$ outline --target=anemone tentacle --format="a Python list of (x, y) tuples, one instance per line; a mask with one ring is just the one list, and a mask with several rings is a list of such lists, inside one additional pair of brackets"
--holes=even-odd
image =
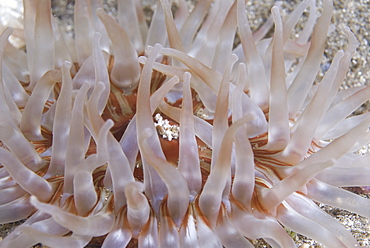
[[(305, 0), (286, 18), (281, 17), (279, 3), (271, 9), (272, 15), (258, 31), (252, 33), (247, 17), (245, 0), (199, 1), (190, 13), (184, 0), (179, 1), (178, 12), (172, 14), (172, 0), (158, 0), (150, 25), (146, 23), (139, 0), (118, 0), (118, 22), (104, 11), (102, 1), (76, 1), (74, 16), (75, 37), (67, 42), (50, 11), (51, 0), (24, 0), (24, 38), (27, 51), (18, 50), (7, 41), (13, 30), (8, 27), (0, 37), (0, 224), (28, 219), (0, 242), (0, 247), (29, 247), (40, 242), (51, 247), (84, 247), (93, 239), (104, 247), (253, 247), (251, 239), (262, 238), (273, 247), (296, 247), (286, 229), (308, 236), (329, 247), (355, 247), (359, 245), (353, 236), (317, 206), (317, 202), (339, 207), (370, 218), (370, 201), (339, 187), (370, 186), (368, 179), (370, 156), (353, 152), (370, 141), (370, 115), (348, 116), (369, 98), (370, 86), (338, 92), (356, 48), (356, 39), (348, 28), (343, 28), (348, 40), (347, 48), (336, 53), (330, 66), (320, 82), (314, 82), (321, 61), (333, 9), (333, 0), (324, 0), (322, 15), (316, 18), (316, 0)], [(305, 27), (295, 38), (291, 37), (292, 30), (307, 8), (309, 12)], [(271, 37), (265, 36), (272, 25), (275, 31)], [(236, 32), (241, 44), (233, 46)]]

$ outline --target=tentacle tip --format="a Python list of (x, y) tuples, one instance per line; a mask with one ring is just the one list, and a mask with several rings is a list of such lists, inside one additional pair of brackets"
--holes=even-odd
[(29, 200), (32, 205), (34, 206), (38, 204), (39, 202), (38, 198), (34, 195), (31, 195)]

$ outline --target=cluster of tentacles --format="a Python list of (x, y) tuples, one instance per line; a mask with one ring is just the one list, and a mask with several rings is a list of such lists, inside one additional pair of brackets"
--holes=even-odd
[[(273, 247), (296, 247), (285, 228), (312, 238), (329, 247), (356, 247), (358, 243), (343, 226), (319, 208), (315, 202), (327, 204), (370, 217), (370, 201), (340, 188), (341, 186), (369, 186), (369, 156), (353, 153), (370, 140), (368, 129), (370, 122), (369, 114), (347, 117), (368, 98), (370, 87), (352, 88), (338, 92), (356, 48), (356, 39), (348, 29), (344, 30), (348, 40), (347, 49), (337, 53), (321, 82), (313, 83), (319, 69), (332, 12), (332, 0), (324, 0), (321, 17), (316, 18), (315, 0), (304, 0), (283, 20), (276, 5), (272, 10), (272, 15), (260, 29), (252, 34), (248, 22), (244, 0), (199, 1), (190, 14), (185, 0), (179, 1), (176, 13), (172, 13), (170, 0), (159, 0), (149, 28), (138, 0), (118, 0), (118, 22), (104, 11), (100, 0), (77, 0), (75, 7), (75, 38), (62, 34), (51, 14), (50, 0), (24, 0), (24, 36), (27, 52), (15, 48), (7, 41), (13, 29), (6, 29), (0, 39), (0, 224), (28, 219), (0, 242), (0, 247), (29, 247), (39, 242), (51, 247), (83, 247), (99, 236), (103, 247), (252, 247), (251, 239), (263, 238)], [(291, 39), (291, 32), (307, 7), (310, 14), (298, 38)], [(242, 42), (234, 47), (235, 32)], [(265, 37), (272, 26), (274, 30), (273, 37)]]

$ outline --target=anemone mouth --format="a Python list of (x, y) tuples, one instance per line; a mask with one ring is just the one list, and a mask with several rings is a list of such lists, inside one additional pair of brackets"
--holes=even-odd
[[(69, 40), (61, 34), (50, 12), (51, 3), (47, 0), (33, 1), (25, 0), (24, 35), (28, 53), (13, 48), (7, 41), (13, 29), (7, 28), (0, 37), (1, 82), (0, 87), (0, 108), (5, 114), (0, 116), (0, 224), (27, 218), (26, 222), (0, 242), (0, 247), (28, 247), (40, 242), (52, 247), (84, 247), (94, 238), (104, 247), (252, 247), (251, 239), (262, 238), (273, 247), (296, 247), (284, 228), (306, 235), (329, 247), (355, 247), (359, 245), (351, 234), (316, 206), (316, 202), (329, 204), (370, 217), (369, 200), (343, 190), (342, 186), (368, 186), (368, 157), (352, 152), (368, 142), (370, 119), (368, 114), (349, 118), (352, 112), (369, 98), (370, 86), (337, 93), (357, 45), (355, 37), (347, 28), (343, 29), (349, 45), (337, 53), (319, 84), (313, 84), (320, 65), (333, 10), (332, 0), (324, 0), (320, 18), (316, 16), (316, 3), (312, 0), (302, 1), (284, 21), (278, 7), (273, 6), (270, 20), (253, 34), (246, 13), (245, 0), (199, 1), (190, 14), (184, 1), (180, 1), (178, 13), (171, 14), (171, 1), (159, 0), (150, 27), (146, 23), (138, 1), (120, 1), (118, 5), (118, 22), (104, 11), (100, 2), (77, 1), (75, 8), (75, 40)], [(289, 38), (292, 29), (307, 7), (310, 11), (305, 26), (297, 38)], [(275, 30), (271, 38), (263, 37), (273, 25)], [(234, 38), (237, 31), (241, 43), (235, 47)]]

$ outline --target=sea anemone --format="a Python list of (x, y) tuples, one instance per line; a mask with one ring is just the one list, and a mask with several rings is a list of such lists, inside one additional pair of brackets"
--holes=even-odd
[[(324, 0), (321, 16), (316, 18), (315, 0), (304, 0), (282, 21), (278, 6), (272, 7), (272, 16), (258, 31), (251, 33), (244, 0), (199, 1), (190, 13), (184, 0), (179, 1), (175, 15), (171, 12), (171, 0), (158, 0), (149, 29), (139, 2), (134, 0), (118, 0), (118, 22), (104, 11), (100, 0), (76, 0), (74, 17), (75, 35), (73, 39), (63, 34), (51, 14), (51, 0), (24, 0), (24, 37), (27, 52), (15, 48), (7, 41), (13, 29), (7, 28), (0, 37), (0, 109), (0, 224), (28, 219), (0, 242), (0, 247), (29, 247), (39, 242), (51, 247), (83, 247), (99, 236), (103, 247), (253, 247), (249, 239), (262, 238), (273, 247), (296, 247), (286, 229), (308, 236), (328, 247), (355, 247), (359, 245), (354, 237), (339, 223), (318, 207), (316, 203), (329, 204), (370, 218), (370, 201), (341, 188), (347, 186), (370, 186), (369, 156), (353, 153), (370, 141), (370, 117), (368, 113), (349, 117), (369, 97), (370, 87), (352, 88), (338, 92), (357, 45), (356, 39), (347, 27), (343, 29), (348, 41), (347, 49), (338, 51), (321, 82), (314, 82), (319, 69), (333, 10), (332, 0)], [(306, 8), (310, 11), (304, 28), (296, 38), (291, 38), (291, 32)], [(271, 38), (265, 38), (272, 25), (275, 29)], [(240, 40), (240, 45), (235, 43), (235, 32)]]

